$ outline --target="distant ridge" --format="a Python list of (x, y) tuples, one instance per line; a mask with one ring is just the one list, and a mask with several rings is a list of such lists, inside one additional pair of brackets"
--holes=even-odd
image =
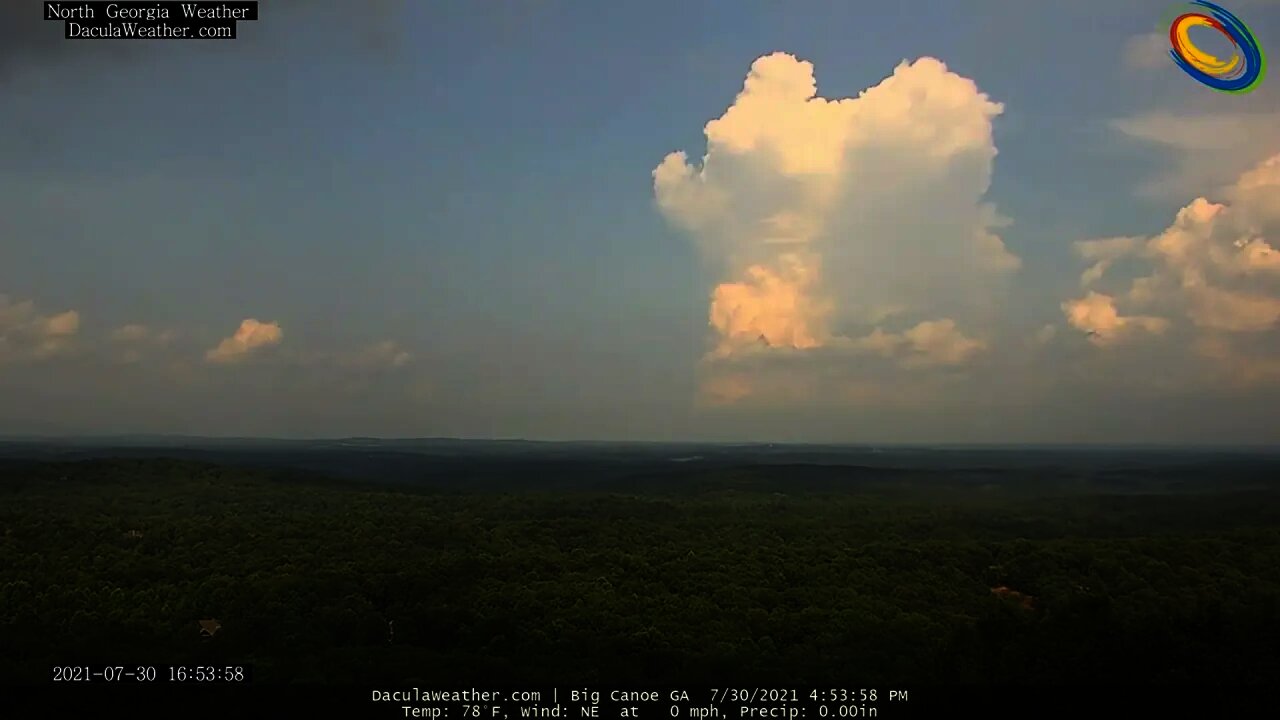
[(31, 443), (93, 447), (188, 447), (271, 446), (415, 447), (472, 445), (477, 447), (487, 445), (545, 447), (690, 447), (776, 449), (780, 451), (802, 449), (823, 449), (871, 452), (912, 452), (1067, 451), (1104, 452), (1109, 451), (1198, 452), (1232, 451), (1280, 453), (1280, 444), (1258, 444), (1110, 443), (891, 443), (701, 440), (660, 440), (536, 439), (513, 437), (492, 438), (439, 436), (411, 437), (340, 436), (324, 437), (223, 436), (217, 435), (149, 434), (86, 435), (81, 434), (0, 434), (0, 443)]

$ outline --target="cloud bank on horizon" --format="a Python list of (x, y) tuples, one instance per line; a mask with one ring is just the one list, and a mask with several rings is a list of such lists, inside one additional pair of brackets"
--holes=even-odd
[[(818, 94), (813, 65), (784, 52), (757, 58), (732, 106), (705, 126), (706, 153), (698, 163), (681, 151), (669, 153), (652, 173), (659, 211), (695, 241), (715, 282), (708, 292), (709, 349), (702, 361), (702, 401), (715, 405), (756, 404), (780, 406), (840, 401), (876, 405), (936, 401), (924, 373), (942, 371), (962, 378), (966, 366), (986, 353), (1019, 354), (1055, 341), (1056, 325), (1044, 325), (1028, 344), (1001, 332), (1002, 313), (1012, 301), (1002, 282), (1022, 264), (1005, 246), (998, 231), (1009, 224), (986, 199), (996, 154), (991, 125), (1004, 106), (930, 56), (900, 64), (886, 80), (852, 98), (825, 99)], [(1201, 377), (1247, 384), (1280, 381), (1274, 333), (1280, 314), (1280, 259), (1270, 239), (1280, 233), (1280, 154), (1241, 175), (1217, 204), (1201, 196), (1181, 210), (1168, 228), (1152, 238), (1118, 237), (1078, 241), (1075, 250), (1088, 264), (1079, 281), (1086, 294), (1061, 302), (1066, 321), (1102, 353), (1141, 335), (1168, 340), (1164, 346), (1145, 346), (1153, 363), (1164, 353), (1187, 354), (1199, 361)], [(1123, 292), (1102, 292), (1113, 266), (1136, 261), (1148, 266)], [(1137, 134), (1137, 122), (1121, 128)]]
[[(1130, 338), (1136, 332), (1162, 334), (1174, 324), (1183, 328), (1193, 354), (1200, 356), (1212, 376), (1231, 383), (1250, 385), (1280, 381), (1280, 356), (1273, 332), (1280, 321), (1280, 251), (1272, 244), (1280, 234), (1280, 155), (1273, 156), (1240, 176), (1218, 203), (1199, 196), (1180, 210), (1168, 227), (1151, 238), (1114, 238), (1079, 242), (1076, 249), (1083, 258), (1094, 262), (1080, 278), (1085, 288), (1107, 283), (1117, 287), (1110, 295), (1091, 289), (1086, 296), (1062, 304), (1071, 325), (1088, 333), (1097, 345), (1109, 346)], [(1112, 283), (1106, 273), (1115, 262), (1132, 259), (1141, 269), (1136, 278)]]

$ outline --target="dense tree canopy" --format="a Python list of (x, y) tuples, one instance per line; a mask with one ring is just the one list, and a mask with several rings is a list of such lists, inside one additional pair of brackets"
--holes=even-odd
[[(1269, 682), (1280, 674), (1280, 496), (1275, 487), (1097, 489), (1059, 482), (988, 483), (902, 480), (839, 484), (840, 468), (824, 470), (824, 488), (795, 480), (808, 471), (791, 468), (717, 470), (645, 491), (641, 487), (544, 491), (535, 483), (470, 492), (329, 481), (183, 461), (148, 459), (0, 465), (0, 673), (11, 679), (43, 683), (53, 662), (225, 662), (253, 665), (255, 682), (378, 682), (509, 677), (561, 685), (624, 678), (630, 683), (686, 682), (725, 677), (807, 685), (858, 680), (865, 683)], [(201, 639), (199, 619), (222, 623), (214, 637)]]

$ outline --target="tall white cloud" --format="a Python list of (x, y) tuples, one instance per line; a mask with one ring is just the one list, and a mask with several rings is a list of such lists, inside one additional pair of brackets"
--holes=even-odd
[[(896, 357), (908, 368), (960, 365), (987, 347), (965, 333), (981, 332), (998, 302), (1000, 279), (1021, 265), (997, 233), (1006, 222), (983, 198), (990, 185), (995, 150), (991, 124), (1004, 108), (933, 57), (902, 63), (884, 81), (853, 98), (827, 99), (818, 96), (813, 65), (787, 54), (777, 53), (756, 59), (734, 104), (704, 127), (708, 151), (698, 164), (681, 151), (669, 154), (653, 172), (655, 198), (663, 215), (694, 237), (716, 282), (709, 293), (709, 322), (714, 338), (707, 362), (721, 365), (763, 353), (815, 352), (823, 348)], [(726, 400), (747, 397), (757, 375), (738, 368), (712, 374), (707, 393)]]

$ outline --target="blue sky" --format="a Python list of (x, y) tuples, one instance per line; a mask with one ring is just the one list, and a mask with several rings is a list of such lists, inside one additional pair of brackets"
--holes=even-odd
[[(7, 6), (0, 67), (0, 296), (0, 432), (169, 432), (238, 435), (446, 435), (492, 437), (890, 441), (1275, 441), (1274, 323), (1206, 319), (1201, 298), (1171, 288), (1152, 308), (1125, 307), (1134, 277), (1185, 278), (1190, 270), (1148, 247), (1197, 196), (1226, 200), (1242, 174), (1280, 152), (1280, 101), (1274, 81), (1245, 97), (1216, 94), (1183, 75), (1157, 46), (1165, 2), (642, 3), (526, 2), (263, 2), (260, 21), (241, 25), (239, 40), (217, 44), (65, 42), (56, 23), (31, 22), (39, 3)], [(981, 319), (961, 323), (944, 298), (880, 329), (899, 346), (923, 352), (921, 323), (955, 320), (946, 361), (915, 362), (883, 352), (883, 368), (828, 348), (872, 346), (830, 327), (811, 349), (766, 337), (769, 352), (711, 358), (726, 330), (708, 322), (717, 287), (743, 287), (737, 253), (708, 258), (708, 243), (656, 199), (654, 171), (671, 151), (685, 151), (693, 168), (710, 149), (704, 127), (732, 107), (756, 59), (781, 52), (811, 66), (822, 99), (854, 98), (890, 77), (901, 62), (932, 56), (1004, 108), (990, 120), (990, 190), (974, 175), (945, 175), (970, 203), (991, 203), (1012, 222), (994, 231), (1020, 266), (992, 281)], [(1080, 241), (1113, 236), (1142, 237), (1107, 270), (1119, 322), (1115, 334), (1075, 322), (1064, 304), (1086, 299)], [(1206, 230), (1205, 243), (1280, 236), (1269, 208), (1280, 185), (1237, 199), (1229, 230)], [(878, 226), (874, 256), (892, 267), (855, 266), (842, 277), (894, 288), (911, 284), (914, 270), (888, 248), (910, 245)], [(959, 227), (947, 189), (889, 198), (938, 227)], [(1268, 49), (1280, 42), (1280, 4), (1256, 0), (1231, 4)], [(1266, 268), (1233, 275), (1252, 298), (1280, 298)], [(719, 381), (742, 388), (732, 399), (706, 394)], [(812, 293), (841, 296), (834, 273)]]

